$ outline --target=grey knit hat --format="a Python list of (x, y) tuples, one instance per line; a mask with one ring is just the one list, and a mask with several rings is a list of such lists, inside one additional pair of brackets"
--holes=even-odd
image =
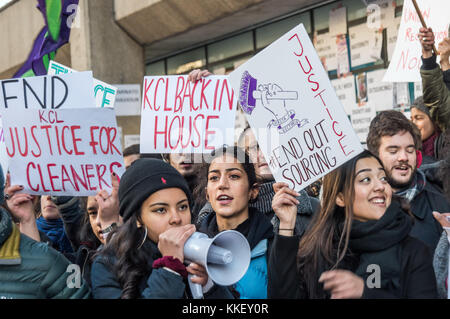
[(416, 98), (411, 105), (411, 109), (414, 108), (416, 108), (426, 114), (431, 118), (430, 111), (430, 110), (424, 103), (423, 96), (420, 96)]

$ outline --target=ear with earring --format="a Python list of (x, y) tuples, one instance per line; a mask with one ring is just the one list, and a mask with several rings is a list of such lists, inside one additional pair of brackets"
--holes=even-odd
[[(147, 226), (144, 225), (145, 229), (145, 231), (143, 239), (141, 243), (138, 247), (137, 249), (140, 249), (146, 240), (147, 239), (148, 231)], [(142, 228), (142, 225), (138, 220), (137, 224), (137, 228), (140, 229)]]

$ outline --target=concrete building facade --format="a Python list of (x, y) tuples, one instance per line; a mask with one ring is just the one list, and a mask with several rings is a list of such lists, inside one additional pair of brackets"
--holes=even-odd
[[(71, 32), (70, 42), (58, 51), (54, 60), (79, 71), (92, 70), (94, 77), (111, 84), (141, 84), (144, 75), (174, 74), (184, 74), (195, 68), (207, 68), (216, 74), (226, 74), (268, 45), (297, 24), (303, 23), (312, 37), (328, 31), (329, 10), (342, 5), (347, 7), (347, 23), (349, 27), (356, 24), (365, 22), (367, 1), (360, 0), (199, 0), (80, 0), (76, 20)], [(3, 49), (0, 53), (0, 79), (10, 78), (26, 60), (36, 36), (44, 24), (41, 13), (36, 9), (37, 0), (13, 0), (0, 9), (0, 37)], [(140, 128), (140, 116), (119, 116), (117, 120), (123, 135), (138, 135)], [(388, 62), (385, 56), (380, 61), (354, 71), (364, 71), (386, 67)], [(396, 16), (401, 15), (402, 0), (397, 0)], [(337, 77), (330, 71), (330, 78)]]

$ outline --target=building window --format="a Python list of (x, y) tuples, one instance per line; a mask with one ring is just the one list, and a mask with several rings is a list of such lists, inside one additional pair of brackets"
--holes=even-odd
[(253, 51), (253, 39), (252, 32), (247, 32), (218, 42), (216, 42), (207, 46), (208, 56), (208, 63), (214, 63), (228, 58), (246, 53)]
[(167, 59), (167, 72), (170, 76), (170, 74), (181, 74), (186, 73), (194, 69), (201, 68), (205, 67), (206, 61), (205, 53), (203, 47), (192, 50), (182, 53)]
[(164, 75), (166, 74), (165, 69), (164, 60), (162, 60), (154, 63), (148, 64), (146, 67), (146, 75)]
[(284, 34), (293, 28), (301, 23), (303, 23), (307, 32), (311, 34), (311, 23), (310, 16), (309, 12), (305, 12), (282, 20), (277, 22), (272, 23), (256, 29), (256, 47), (258, 50), (263, 48), (267, 46)]

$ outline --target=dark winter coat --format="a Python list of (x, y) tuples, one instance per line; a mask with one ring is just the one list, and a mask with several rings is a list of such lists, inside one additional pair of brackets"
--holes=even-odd
[[(156, 245), (147, 239), (143, 246), (154, 252), (149, 257), (147, 265), (147, 273), (149, 274), (142, 279), (139, 285), (140, 294), (142, 299), (176, 299), (189, 298), (190, 294), (187, 281), (179, 275), (162, 268), (152, 269), (153, 261), (161, 257)], [(122, 294), (122, 288), (114, 272), (113, 267), (117, 261), (116, 257), (110, 256), (98, 255), (94, 260), (91, 270), (91, 276), (92, 294), (95, 299), (119, 299)], [(230, 291), (225, 287), (214, 285), (208, 292), (204, 294), (204, 298), (209, 299), (232, 299), (234, 298)]]
[[(432, 264), (432, 256), (428, 247), (420, 241), (408, 235), (410, 224), (409, 218), (397, 202), (393, 202), (379, 221), (359, 222), (353, 224), (350, 237), (349, 248), (342, 264), (337, 268), (349, 270), (362, 277), (365, 283), (362, 298), (437, 298), (437, 291), (435, 277)], [(269, 262), (269, 298), (310, 298), (302, 273), (297, 270), (297, 255), (299, 243), (299, 236), (287, 237), (276, 234), (271, 250)], [(369, 270), (368, 265), (380, 265), (381, 284), (380, 288), (370, 288), (368, 284)], [(320, 288), (318, 295), (322, 298), (330, 298), (330, 293)], [(330, 270), (329, 268), (317, 269), (317, 280), (323, 271)]]
[(27, 298), (25, 299), (56, 298), (61, 299), (90, 298), (90, 289), (86, 282), (73, 270), (69, 268), (70, 263), (63, 255), (44, 243), (37, 242), (27, 236), (20, 233), (17, 227), (13, 223), (9, 213), (0, 208), (0, 299)]

